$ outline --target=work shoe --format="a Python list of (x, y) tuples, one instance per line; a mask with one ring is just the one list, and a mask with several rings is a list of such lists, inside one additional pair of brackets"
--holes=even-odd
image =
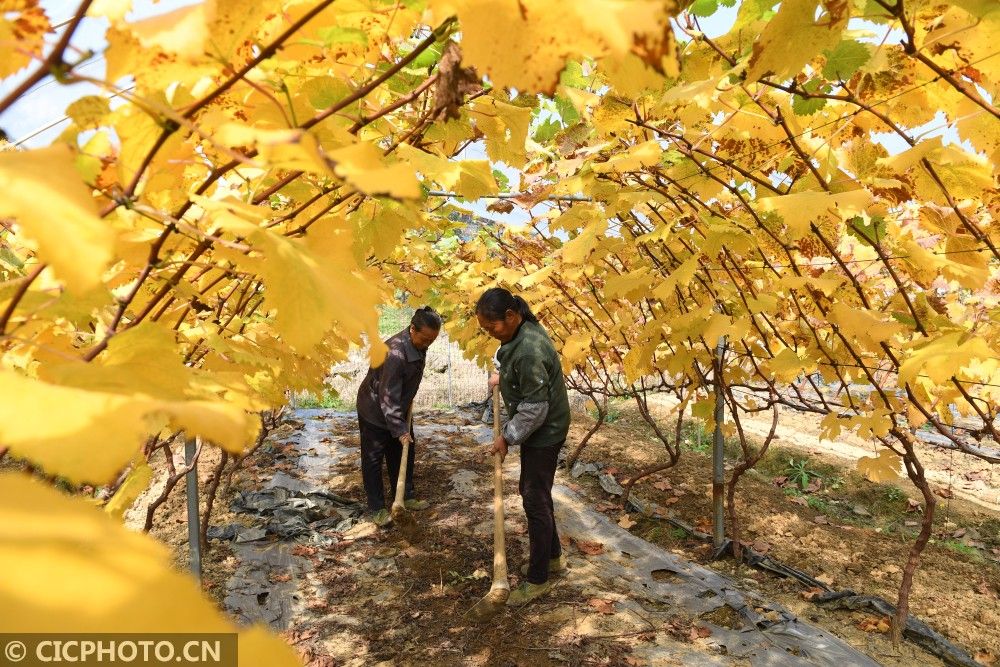
[[(557, 557), (550, 559), (548, 569), (548, 574), (562, 574), (568, 569), (568, 565), (564, 556), (561, 555)], [(520, 571), (523, 576), (527, 575), (529, 567), (529, 563), (526, 563), (520, 567)]]
[(370, 519), (378, 528), (384, 528), (393, 521), (388, 510), (384, 508), (375, 512), (371, 515)]
[(412, 511), (421, 511), (426, 509), (430, 506), (429, 502), (425, 500), (411, 499), (405, 499), (403, 504), (405, 509)]
[(509, 606), (520, 606), (538, 598), (548, 592), (553, 585), (551, 580), (541, 584), (534, 584), (526, 581), (521, 584), (511, 592), (506, 603)]

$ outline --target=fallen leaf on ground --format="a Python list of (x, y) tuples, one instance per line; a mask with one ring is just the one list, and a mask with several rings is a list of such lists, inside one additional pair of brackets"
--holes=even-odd
[(933, 490), (934, 494), (942, 498), (949, 499), (953, 497), (953, 493), (951, 488), (937, 488)]
[(819, 587), (812, 587), (808, 589), (800, 592), (799, 594), (802, 599), (810, 601), (826, 592), (824, 589)]
[(614, 602), (610, 600), (598, 598), (593, 598), (588, 600), (588, 604), (601, 614), (609, 615), (615, 612)]
[(888, 632), (891, 626), (888, 618), (871, 616), (872, 617), (867, 617), (858, 623), (857, 627), (864, 632), (871, 632), (884, 633)]
[(636, 522), (629, 517), (628, 515), (624, 515), (619, 519), (618, 524), (621, 527), (627, 530), (631, 528), (636, 525)]
[(693, 626), (690, 631), (690, 639), (693, 641), (697, 639), (710, 637), (712, 633), (710, 629), (706, 627), (700, 626)]
[(911, 498), (907, 498), (907, 512), (918, 512), (921, 510), (921, 506), (920, 502)]
[(604, 549), (603, 543), (580, 540), (576, 541), (576, 547), (583, 553), (587, 555), (597, 555), (603, 553)]
[(820, 525), (829, 525), (830, 523), (829, 518), (824, 515), (819, 515), (813, 518), (813, 522)]
[(832, 576), (828, 574), (824, 573), (815, 577), (817, 581), (822, 583), (827, 586), (832, 586), (834, 580)]
[(976, 663), (987, 666), (991, 666), (995, 664), (997, 657), (991, 650), (983, 648), (976, 651), (973, 657)]
[(752, 542), (751, 548), (760, 553), (765, 554), (769, 551), (772, 545), (764, 540), (759, 539)]
[(655, 488), (661, 491), (669, 491), (673, 488), (669, 481), (663, 480), (664, 481), (659, 481), (652, 484), (653, 488)]
[(287, 582), (291, 580), (291, 575), (286, 573), (284, 574), (272, 574), (270, 577), (271, 582), (276, 583), (280, 583)]
[(808, 506), (808, 502), (804, 497), (800, 496), (794, 496), (789, 498), (789, 502), (805, 507)]
[(699, 518), (694, 524), (694, 528), (704, 533), (708, 533), (712, 531), (713, 525), (711, 521), (705, 518)]
[(675, 497), (668, 497), (663, 501), (665, 505), (671, 505), (676, 503), (679, 502), (679, 498)]

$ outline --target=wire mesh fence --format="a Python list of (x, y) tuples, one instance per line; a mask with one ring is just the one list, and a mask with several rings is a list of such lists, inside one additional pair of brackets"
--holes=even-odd
[[(428, 349), (423, 379), (415, 400), (416, 408), (447, 408), (471, 402), (484, 400), (487, 394), (487, 372), (474, 362), (464, 358), (458, 344), (449, 339), (443, 329), (438, 338)], [(323, 396), (298, 396), (296, 403), (300, 406), (328, 407), (345, 410), (355, 410), (357, 389), (368, 371), (369, 365), (367, 348), (353, 350), (348, 360), (332, 368), (326, 383), (332, 391)], [(384, 340), (408, 327), (415, 309), (410, 308), (387, 308), (380, 313), (379, 328), (380, 335)]]

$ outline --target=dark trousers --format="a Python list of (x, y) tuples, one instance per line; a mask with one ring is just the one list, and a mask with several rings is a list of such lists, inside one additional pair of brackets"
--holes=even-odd
[(549, 560), (561, 556), (561, 547), (555, 523), (551, 491), (558, 460), (558, 453), (563, 443), (553, 446), (540, 448), (520, 447), (521, 468), (519, 484), (519, 490), (527, 520), (529, 543), (529, 566), (526, 580), (531, 583), (538, 584), (547, 582)]
[[(386, 503), (382, 472), (382, 464), (384, 459), (387, 467), (391, 493), (395, 494), (402, 454), (402, 444), (386, 430), (359, 419), (361, 451), (361, 464), (362, 478), (367, 498), (368, 508), (373, 512), (386, 508)], [(413, 472), (415, 457), (415, 440), (409, 447), (404, 499), (415, 498), (415, 491), (413, 480)]]

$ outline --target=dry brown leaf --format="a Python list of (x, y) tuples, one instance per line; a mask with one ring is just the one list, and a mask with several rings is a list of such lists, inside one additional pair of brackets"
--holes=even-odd
[(883, 616), (871, 616), (864, 619), (858, 623), (857, 627), (864, 632), (868, 632), (887, 633), (891, 627), (889, 619)]
[(822, 588), (818, 587), (812, 587), (808, 589), (800, 592), (799, 594), (802, 599), (810, 601), (817, 597), (817, 596), (821, 595), (826, 591)]
[(487, 206), (487, 210), (493, 212), (506, 214), (514, 210), (515, 206), (513, 202), (508, 199), (498, 199)]
[(989, 649), (983, 648), (976, 651), (973, 657), (976, 663), (986, 666), (990, 666), (994, 665), (997, 659), (996, 654)]
[(604, 549), (603, 543), (582, 540), (578, 540), (576, 543), (576, 547), (583, 553), (587, 555), (597, 555), (603, 553)]
[(693, 641), (697, 639), (710, 637), (712, 633), (710, 629), (706, 627), (702, 626), (692, 626), (690, 633), (690, 639)]
[(621, 527), (627, 530), (631, 528), (636, 525), (636, 522), (627, 515), (623, 515), (617, 523)]
[(588, 604), (601, 614), (609, 615), (615, 612), (614, 602), (610, 600), (598, 598), (591, 598), (588, 602)]

